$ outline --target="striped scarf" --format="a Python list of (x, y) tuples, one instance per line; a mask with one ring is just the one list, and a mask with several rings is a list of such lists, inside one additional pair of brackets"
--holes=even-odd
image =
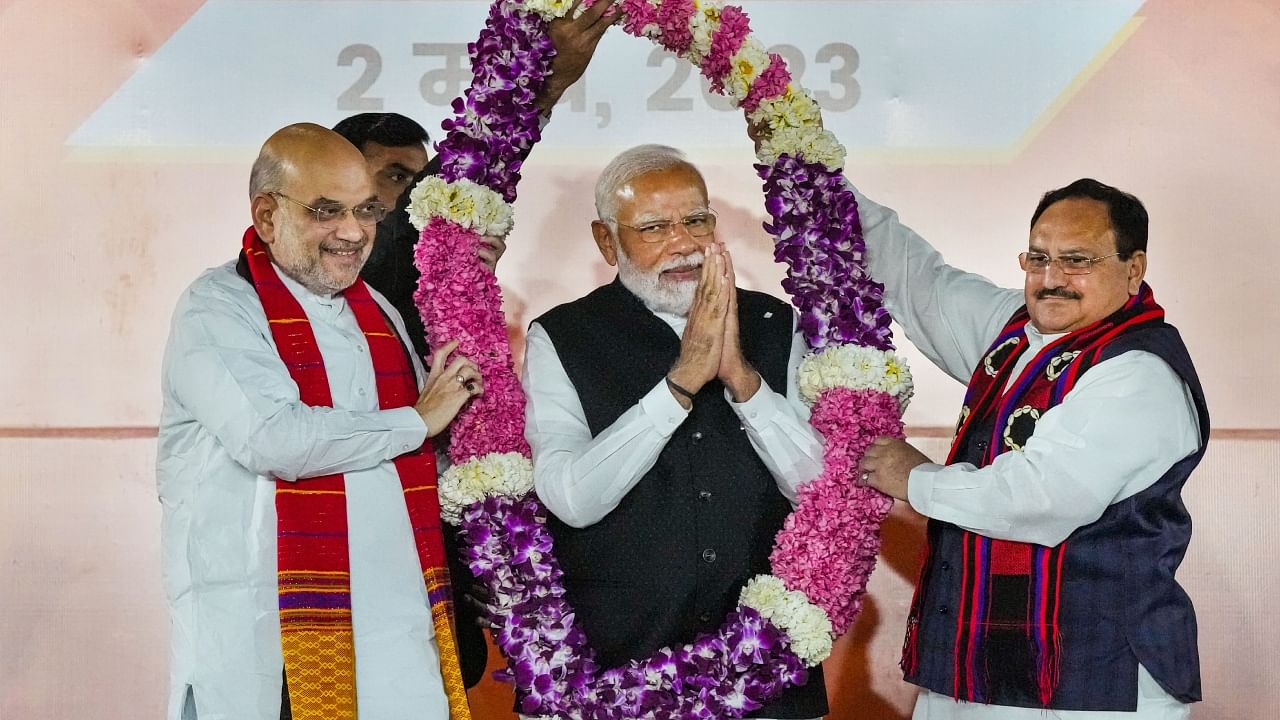
[[(278, 584), (281, 637), (290, 706), (294, 720), (353, 720), (357, 717), (355, 666), (344, 475), (332, 474), (291, 482), (276, 480), (276, 506), (278, 522)], [(395, 459), (427, 589), (443, 679), (453, 720), (470, 720), (454, 636), (452, 600), (437, 495), (435, 458), (429, 441), (420, 448)], [(279, 277), (255, 228), (249, 227), (243, 238), (244, 256), (277, 348), (299, 390), (301, 402), (314, 407), (333, 407), (324, 361), (304, 310)], [(381, 410), (412, 406), (418, 397), (416, 377), (404, 346), (361, 279), (343, 292), (368, 343)]]
[[(1064, 563), (1069, 539), (1053, 547), (994, 539), (961, 530), (961, 594), (956, 600), (957, 628), (953, 660), (952, 697), (972, 702), (988, 702), (1000, 686), (1021, 686), (1034, 676), (1034, 690), (1043, 706), (1049, 707), (1059, 682), (1062, 635), (1058, 624)], [(1163, 321), (1164, 313), (1146, 283), (1121, 309), (1096, 324), (1072, 332), (1045, 345), (1010, 385), (1011, 373), (1029, 346), (1024, 329), (1030, 318), (1025, 307), (1016, 311), (985, 355), (971, 378), (947, 464), (974, 459), (967, 451), (971, 446), (986, 448), (974, 464), (984, 468), (1003, 452), (1023, 450), (1042, 414), (1062, 401), (1083, 374), (1100, 360), (1105, 347), (1123, 333)], [(902, 667), (911, 675), (917, 664), (922, 591), (919, 582), (909, 617)], [(927, 550), (921, 580), (929, 576), (933, 555)]]

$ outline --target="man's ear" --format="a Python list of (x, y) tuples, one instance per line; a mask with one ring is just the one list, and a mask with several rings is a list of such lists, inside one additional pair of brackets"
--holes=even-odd
[(608, 265), (613, 266), (617, 266), (617, 248), (613, 240), (608, 224), (600, 220), (596, 220), (591, 223), (592, 234), (598, 248)]
[(253, 224), (259, 236), (265, 244), (270, 245), (275, 241), (275, 230), (274, 213), (279, 207), (275, 197), (268, 193), (261, 192), (254, 195), (251, 200), (251, 216)]
[(1137, 296), (1144, 278), (1147, 267), (1147, 257), (1145, 252), (1140, 250), (1135, 250), (1129, 259), (1127, 268), (1128, 278), (1128, 291), (1131, 296)]

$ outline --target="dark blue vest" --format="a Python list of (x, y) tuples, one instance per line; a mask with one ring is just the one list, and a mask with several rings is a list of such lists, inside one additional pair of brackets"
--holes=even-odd
[[(739, 590), (752, 575), (769, 572), (772, 543), (791, 507), (751, 446), (742, 425), (723, 395), (724, 385), (713, 380), (697, 394), (689, 418), (673, 433), (654, 466), (606, 517), (587, 528), (575, 529), (551, 517), (548, 522), (565, 576), (566, 595), (604, 668), (647, 656), (665, 646), (691, 642), (698, 634), (715, 630), (736, 604)], [(536, 321), (546, 330), (579, 397), (593, 436), (600, 434), (658, 384), (679, 356), (680, 338), (616, 280), (578, 300), (553, 309)], [(791, 307), (770, 296), (739, 289), (738, 296), (740, 330), (744, 355), (773, 390), (785, 393), (792, 334)], [(773, 718), (815, 718), (828, 712), (821, 667), (812, 669), (807, 685), (788, 690), (776, 701), (752, 715)]]
[[(1196, 452), (1174, 464), (1152, 487), (1110, 506), (1096, 522), (1076, 530), (1066, 539), (1059, 624), (1061, 633), (1060, 680), (1049, 707), (1060, 710), (1131, 711), (1136, 709), (1138, 664), (1143, 665), (1168, 693), (1183, 703), (1201, 700), (1195, 616), (1191, 601), (1174, 577), (1191, 537), (1191, 520), (1180, 496), (1182, 485), (1202, 458), (1209, 435), (1209, 417), (1199, 380), (1177, 330), (1165, 323), (1123, 334), (1104, 349), (1102, 360), (1135, 350), (1149, 351), (1167, 362), (1189, 387), (1198, 413), (1202, 444)], [(929, 554), (922, 572), (917, 601), (920, 605), (916, 667), (905, 679), (940, 694), (952, 696), (958, 623), (953, 610), (959, 605), (962, 530), (948, 523), (930, 520), (928, 528)], [(988, 677), (986, 704), (1040, 708), (1024, 643), (1021, 647), (988, 647), (980, 663)], [(959, 447), (954, 461), (981, 464), (985, 441), (975, 440), (972, 447)], [(990, 426), (967, 436), (974, 439), (991, 437)]]

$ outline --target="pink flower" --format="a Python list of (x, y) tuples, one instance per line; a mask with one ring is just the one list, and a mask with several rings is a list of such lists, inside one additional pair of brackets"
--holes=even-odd
[(704, 58), (700, 69), (702, 74), (711, 81), (712, 92), (723, 93), (724, 80), (731, 68), (731, 58), (741, 47), (750, 30), (748, 16), (738, 6), (726, 6), (721, 11), (719, 27), (713, 36), (710, 50)]
[(784, 95), (792, 79), (784, 59), (776, 53), (770, 53), (771, 62), (768, 67), (759, 75), (751, 86), (741, 105), (748, 113), (756, 110), (761, 102)]
[(517, 452), (529, 457), (530, 452), (524, 433), (524, 394), (514, 374), (500, 290), (492, 272), (478, 261), (476, 254), (480, 241), (479, 234), (437, 216), (424, 229), (415, 250), (415, 263), (422, 274), (414, 298), (426, 327), (430, 347), (439, 347), (453, 340), (460, 342), (456, 353), (475, 361), (484, 379), (485, 393), (471, 401), (453, 422), (449, 452), (452, 462), (456, 464), (493, 452)]
[(664, 0), (658, 8), (656, 20), (660, 30), (659, 43), (665, 48), (677, 54), (683, 53), (690, 45), (692, 41), (692, 33), (690, 29), (690, 20), (696, 9), (693, 0)]
[(623, 23), (624, 32), (636, 36), (643, 36), (643, 31), (646, 26), (657, 24), (657, 9), (647, 0), (622, 0), (620, 7), (625, 16)]
[(774, 574), (783, 579), (789, 589), (800, 591), (827, 612), (837, 635), (845, 634), (858, 614), (880, 546), (879, 525), (892, 506), (893, 500), (873, 489), (854, 484), (857, 463), (874, 438), (884, 435), (903, 437), (903, 430), (897, 399), (880, 391), (837, 388), (821, 394), (812, 410), (811, 423), (826, 439), (824, 473), (799, 490), (799, 504), (776, 539), (771, 561)]

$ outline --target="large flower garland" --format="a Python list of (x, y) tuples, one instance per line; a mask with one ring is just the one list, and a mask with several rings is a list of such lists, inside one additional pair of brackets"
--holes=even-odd
[(521, 713), (572, 718), (684, 718), (739, 717), (807, 679), (806, 667), (820, 663), (856, 617), (879, 550), (879, 524), (891, 506), (889, 498), (853, 482), (857, 461), (877, 435), (902, 436), (901, 412), (912, 393), (910, 372), (893, 351), (881, 287), (867, 276), (855, 197), (842, 178), (844, 148), (822, 127), (818, 104), (791, 79), (785, 63), (750, 35), (747, 16), (740, 8), (699, 0), (614, 0), (626, 32), (651, 39), (698, 66), (714, 87), (747, 111), (749, 122), (763, 134), (757, 149), (777, 258), (789, 267), (783, 284), (799, 311), (801, 329), (813, 351), (799, 369), (801, 393), (812, 406), (811, 423), (826, 438), (823, 473), (800, 490), (797, 507), (777, 536), (771, 559), (773, 574), (751, 579), (719, 631), (618, 668), (600, 669), (568, 605), (542, 507), (532, 492), (532, 468), (523, 431), (524, 398), (513, 371), (497, 281), (474, 257), (482, 235), (509, 232), (520, 164), (540, 135), (535, 96), (546, 81), (553, 53), (544, 22), (567, 14), (571, 0), (494, 0), (484, 31), (470, 48), (474, 81), (445, 127), (441, 176), (425, 180), (412, 192), (411, 216), (422, 233), (415, 255), (422, 277), (416, 299), (433, 346), (457, 338), (460, 353), (477, 360), (487, 388), (454, 422), (449, 454), (454, 466), (440, 478), (441, 512), (460, 529), (470, 567), (502, 611), (495, 639), (508, 659)]

